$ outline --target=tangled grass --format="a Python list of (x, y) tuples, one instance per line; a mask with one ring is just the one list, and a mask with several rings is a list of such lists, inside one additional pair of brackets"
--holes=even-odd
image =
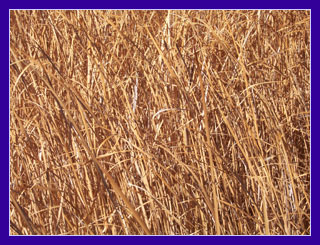
[(254, 235), (258, 234), (305, 235), (310, 234), (310, 11), (261, 11), (191, 11), (187, 10), (151, 11), (121, 11), (11, 10), (10, 15), (10, 234), (77, 235), (136, 235), (140, 234), (171, 235), (175, 234), (186, 235)]

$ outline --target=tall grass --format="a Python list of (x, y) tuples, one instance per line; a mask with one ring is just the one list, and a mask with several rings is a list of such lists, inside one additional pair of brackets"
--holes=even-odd
[(46, 11), (12, 10), (10, 14), (10, 234), (77, 235), (134, 235), (138, 234), (251, 235), (261, 234), (284, 235), (310, 235), (310, 11), (199, 11), (179, 10), (171, 11)]

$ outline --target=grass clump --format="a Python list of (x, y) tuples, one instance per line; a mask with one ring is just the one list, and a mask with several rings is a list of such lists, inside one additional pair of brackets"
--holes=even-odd
[(187, 235), (254, 235), (258, 234), (287, 235), (310, 235), (310, 11), (214, 11), (175, 10), (161, 11), (121, 11), (11, 10), (10, 15), (10, 234), (36, 235), (136, 235), (140, 234)]

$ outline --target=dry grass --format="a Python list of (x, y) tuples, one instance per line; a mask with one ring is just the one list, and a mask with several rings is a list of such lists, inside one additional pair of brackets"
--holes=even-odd
[(10, 234), (108, 235), (141, 234), (221, 234), (225, 235), (244, 234), (294, 234), (303, 235), (310, 234), (310, 11), (10, 11)]

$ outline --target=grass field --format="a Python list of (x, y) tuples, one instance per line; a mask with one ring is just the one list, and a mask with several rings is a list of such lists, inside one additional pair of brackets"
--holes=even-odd
[(47, 11), (11, 10), (10, 18), (10, 235), (140, 235), (144, 234), (165, 235), (310, 235), (310, 11), (243, 11), (191, 11), (187, 10), (153, 11)]

